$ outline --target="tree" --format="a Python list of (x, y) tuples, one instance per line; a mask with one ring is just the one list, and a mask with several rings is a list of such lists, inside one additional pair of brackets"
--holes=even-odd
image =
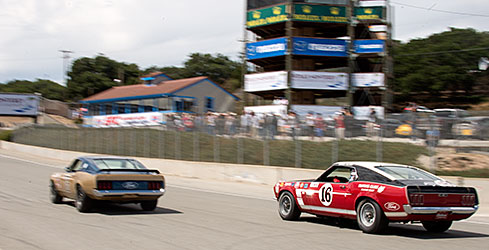
[(23, 80), (17, 80), (11, 81), (6, 84), (0, 84), (0, 92), (15, 93), (41, 93), (43, 97), (50, 99), (63, 101), (67, 101), (66, 95), (67, 91), (67, 88), (52, 81), (43, 79), (38, 79), (34, 82)]
[(135, 64), (130, 64), (118, 62), (104, 56), (98, 56), (94, 58), (88, 58), (86, 57), (75, 60), (73, 64), (70, 72), (68, 72), (69, 79), (67, 84), (68, 88), (69, 96), (72, 100), (79, 100), (118, 85), (129, 85), (139, 83), (139, 78), (140, 72), (139, 67)]
[(207, 76), (213, 81), (217, 83), (222, 84), (227, 80), (233, 78), (239, 79), (240, 76), (241, 64), (237, 62), (231, 61), (228, 57), (221, 54), (214, 56), (207, 54), (194, 53), (189, 56), (190, 58), (184, 63), (185, 67), (185, 77)]
[(436, 34), (424, 39), (415, 39), (406, 44), (400, 43), (396, 43), (394, 47), (394, 66), (395, 78), (393, 86), (393, 90), (404, 95), (408, 95), (414, 93), (427, 92), (433, 97), (438, 97), (444, 95), (453, 95), (460, 91), (464, 91), (464, 96), (470, 94), (477, 81), (478, 76), (473, 73), (473, 70), (477, 69), (477, 63), (480, 57), (489, 53), (489, 32), (478, 32), (473, 29), (461, 29), (451, 28), (449, 31)]

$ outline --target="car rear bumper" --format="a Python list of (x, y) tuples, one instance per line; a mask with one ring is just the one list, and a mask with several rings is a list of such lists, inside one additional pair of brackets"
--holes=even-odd
[(420, 214), (418, 215), (427, 214), (435, 214), (443, 212), (449, 212), (453, 214), (472, 214), (476, 212), (478, 208), (478, 205), (471, 207), (413, 207), (409, 205), (404, 205), (404, 211), (408, 214)]
[(118, 197), (131, 196), (146, 197), (150, 197), (161, 196), (165, 194), (166, 190), (164, 189), (160, 189), (158, 190), (93, 190), (93, 195), (100, 198), (105, 197)]

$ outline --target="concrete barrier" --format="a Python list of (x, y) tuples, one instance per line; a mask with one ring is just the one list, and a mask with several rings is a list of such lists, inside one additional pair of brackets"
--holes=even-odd
[[(172, 175), (184, 177), (224, 181), (234, 181), (270, 185), (274, 185), (277, 181), (295, 179), (313, 179), (318, 177), (324, 170), (299, 169), (295, 168), (275, 167), (238, 164), (231, 164), (208, 162), (199, 162), (137, 157), (131, 157), (140, 161), (149, 168), (157, 169), (167, 175)], [(95, 154), (46, 148), (15, 143), (3, 141), (0, 141), (0, 148), (25, 153), (32, 155), (64, 161), (68, 163), (77, 157), (87, 155), (95, 155)]]

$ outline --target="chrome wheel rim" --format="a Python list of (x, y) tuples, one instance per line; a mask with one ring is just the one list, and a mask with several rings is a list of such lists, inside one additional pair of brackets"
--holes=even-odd
[(289, 196), (288, 195), (284, 195), (280, 204), (280, 212), (284, 215), (290, 214), (289, 213), (291, 209), (291, 200)]
[(366, 203), (361, 207), (360, 212), (360, 219), (363, 225), (367, 226), (368, 227), (372, 226), (374, 224), (376, 217), (375, 212), (376, 214), (375, 207), (370, 203)]

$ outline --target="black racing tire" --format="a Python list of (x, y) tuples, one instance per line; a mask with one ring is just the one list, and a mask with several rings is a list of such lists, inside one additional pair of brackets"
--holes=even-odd
[(77, 189), (75, 203), (75, 207), (76, 207), (78, 211), (83, 213), (88, 212), (92, 209), (93, 205), (93, 200), (89, 197), (87, 195), (79, 185), (77, 185)]
[(439, 233), (447, 231), (451, 226), (452, 225), (452, 221), (422, 221), (422, 224), (425, 229), (429, 232), (432, 232)]
[(298, 220), (301, 214), (301, 212), (295, 201), (294, 197), (293, 196), (290, 192), (283, 192), (280, 196), (278, 201), (279, 203), (279, 214), (282, 219), (287, 220), (292, 220), (290, 221)]
[(63, 202), (63, 197), (60, 195), (59, 194), (55, 188), (55, 186), (53, 182), (51, 180), (50, 185), (50, 198), (51, 202), (55, 204), (59, 204)]
[(383, 212), (380, 206), (374, 201), (370, 199), (363, 199), (358, 205), (356, 210), (357, 216), (357, 223), (361, 230), (365, 233), (379, 233), (386, 229), (389, 223), (387, 218)]
[(150, 200), (148, 201), (143, 201), (140, 203), (142, 210), (147, 211), (152, 211), (156, 209), (157, 205), (157, 200)]

